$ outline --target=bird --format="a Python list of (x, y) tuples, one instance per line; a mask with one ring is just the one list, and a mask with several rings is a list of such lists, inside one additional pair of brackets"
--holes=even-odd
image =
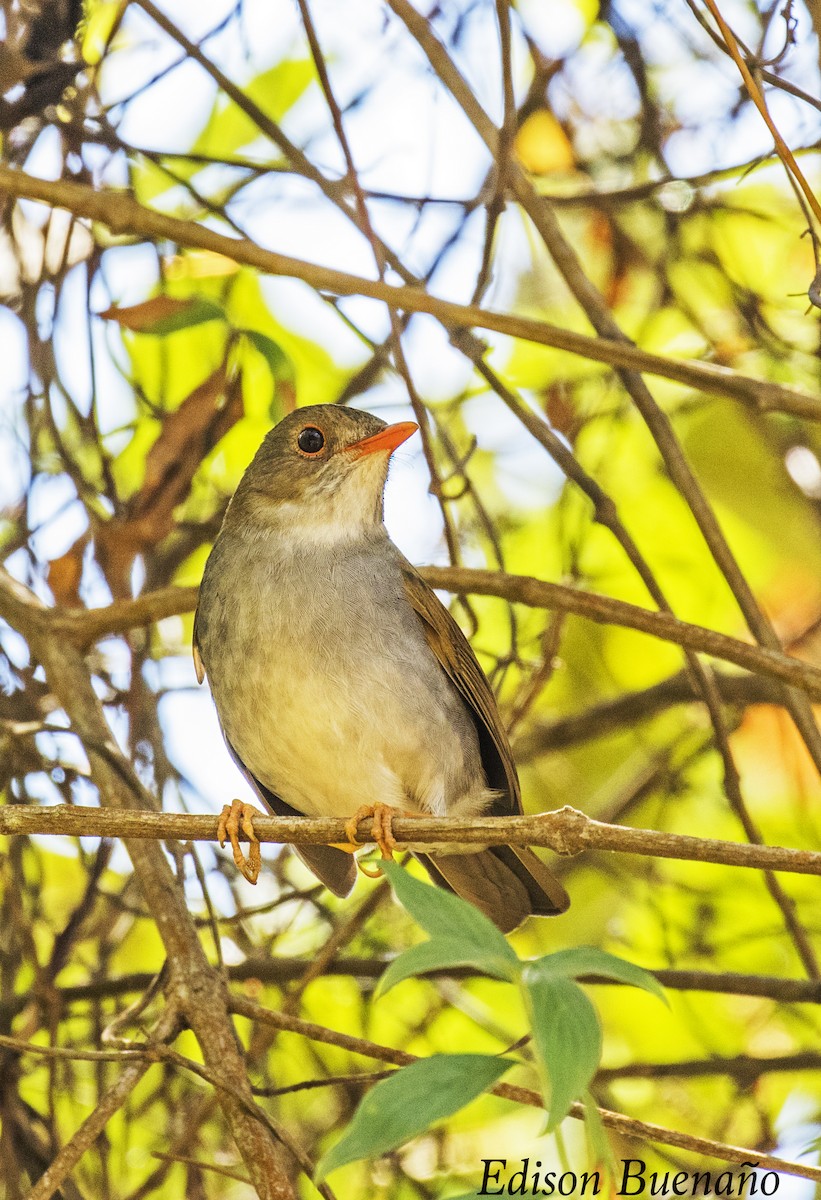
[[(389, 537), (384, 521), (384, 493), (391, 456), (419, 427), (412, 422), (389, 423), (360, 409), (323, 404), (294, 409), (268, 432), (236, 488), (204, 569), (194, 624), (193, 653), (199, 683), (207, 676), (228, 751), (260, 801), (273, 815), (345, 818), (347, 844), (295, 846), (302, 860), (334, 895), (348, 896), (356, 879), (357, 822), (373, 817), (372, 836), (386, 859), (395, 845), (390, 822), (397, 813), (430, 816), (512, 816), (522, 813), (520, 786), (512, 753), (492, 689), (457, 621)], [(483, 846), (435, 843), (414, 852), (434, 883), (470, 901), (506, 933), (530, 915), (555, 915), (569, 907), (565, 889), (531, 849), (504, 845)], [(256, 806), (235, 800), (220, 815), (219, 838), (230, 840), (238, 866), (253, 883), (261, 867), (253, 826)], [(248, 860), (239, 846), (240, 829), (252, 840)]]

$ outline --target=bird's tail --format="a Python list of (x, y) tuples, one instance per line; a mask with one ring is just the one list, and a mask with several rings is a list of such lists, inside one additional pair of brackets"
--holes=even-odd
[(544, 916), (555, 915), (565, 911), (571, 902), (563, 886), (530, 849), (507, 846), (495, 846), (475, 853), (434, 856), (419, 853), (414, 856), (422, 863), (434, 882), (470, 902), (492, 920), (503, 933), (511, 932), (530, 915)]

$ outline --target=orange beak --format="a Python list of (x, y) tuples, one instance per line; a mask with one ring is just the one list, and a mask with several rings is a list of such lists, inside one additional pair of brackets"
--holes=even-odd
[(376, 434), (354, 443), (346, 448), (346, 452), (357, 458), (376, 452), (386, 452), (391, 453), (417, 431), (418, 425), (413, 422), (400, 422), (388, 426)]

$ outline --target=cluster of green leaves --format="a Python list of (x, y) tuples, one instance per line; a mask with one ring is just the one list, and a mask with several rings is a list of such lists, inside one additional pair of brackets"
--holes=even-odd
[[(431, 972), (468, 967), (518, 988), (524, 1000), (547, 1117), (546, 1131), (555, 1131), (577, 1099), (584, 1097), (601, 1058), (602, 1036), (596, 1010), (576, 980), (584, 976), (598, 976), (643, 989), (664, 1000), (663, 990), (653, 975), (638, 966), (595, 947), (578, 947), (523, 962), (489, 919), (461, 898), (415, 879), (395, 863), (383, 864), (398, 900), (425, 931), (430, 940), (409, 948), (392, 962), (380, 980), (377, 995), (383, 995), (404, 980)], [(317, 1165), (317, 1179), (324, 1179), (331, 1171), (354, 1161), (387, 1153), (427, 1130), (436, 1121), (452, 1115), (493, 1085), (517, 1061), (508, 1055), (466, 1054), (440, 1054), (409, 1064), (377, 1084), (368, 1092), (343, 1136)], [(585, 1112), (592, 1113), (595, 1107), (591, 1100)]]

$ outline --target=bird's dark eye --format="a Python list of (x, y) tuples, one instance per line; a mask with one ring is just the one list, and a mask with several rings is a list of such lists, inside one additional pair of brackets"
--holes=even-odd
[(316, 455), (322, 450), (325, 444), (325, 439), (323, 433), (316, 427), (308, 426), (301, 431), (298, 437), (297, 442), (300, 451), (307, 455)]

